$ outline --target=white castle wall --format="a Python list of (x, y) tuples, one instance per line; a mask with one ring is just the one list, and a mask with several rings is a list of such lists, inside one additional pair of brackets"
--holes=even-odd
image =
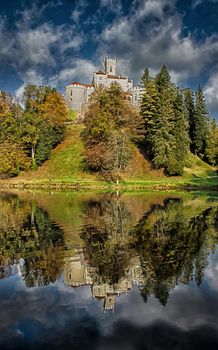
[(124, 92), (130, 93), (129, 100), (133, 105), (139, 105), (141, 100), (141, 96), (144, 91), (144, 89), (138, 86), (136, 87), (133, 86), (133, 81), (128, 79), (128, 77), (123, 77), (120, 75), (116, 75), (116, 65), (117, 61), (116, 58), (106, 58), (105, 61), (105, 71), (103, 72), (100, 71), (93, 74), (93, 78), (92, 85), (83, 84), (74, 82), (74, 83), (67, 85), (65, 89), (67, 102), (71, 109), (78, 111), (83, 113), (87, 108), (88, 103), (93, 92), (95, 87), (109, 87), (113, 83), (119, 83)]

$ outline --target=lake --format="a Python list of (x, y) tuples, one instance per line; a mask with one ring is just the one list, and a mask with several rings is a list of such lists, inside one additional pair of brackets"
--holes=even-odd
[(180, 192), (135, 192), (131, 193), (71, 192), (0, 192), (0, 349), (17, 350), (34, 349), (104, 349), (108, 350), (157, 349), (213, 349), (218, 347), (218, 193)]

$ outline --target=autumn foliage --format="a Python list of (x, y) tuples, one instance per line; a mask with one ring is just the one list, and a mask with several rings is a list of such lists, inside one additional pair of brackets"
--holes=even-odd
[(88, 165), (91, 169), (99, 171), (107, 177), (115, 181), (119, 179), (121, 171), (125, 169), (131, 157), (132, 151), (132, 143), (135, 141), (143, 138), (143, 126), (142, 119), (137, 110), (130, 105), (126, 98), (126, 96), (118, 84), (112, 84), (109, 88), (97, 90), (93, 93), (91, 102), (84, 121), (85, 129), (83, 136), (86, 147), (86, 157)]
[(0, 177), (9, 177), (17, 175), (21, 170), (25, 170), (30, 168), (34, 169), (49, 157), (51, 149), (63, 139), (65, 128), (64, 124), (67, 119), (69, 112), (63, 97), (55, 90), (49, 87), (29, 85), (25, 88), (23, 103), (24, 107), (22, 108), (20, 102), (5, 92), (0, 92)]

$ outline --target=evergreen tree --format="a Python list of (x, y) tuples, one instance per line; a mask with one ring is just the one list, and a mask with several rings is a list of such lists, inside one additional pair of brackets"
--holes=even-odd
[(148, 68), (145, 68), (142, 76), (140, 81), (140, 85), (143, 87), (145, 87), (147, 84), (151, 79), (151, 78)]
[(160, 111), (160, 101), (159, 94), (156, 88), (155, 83), (151, 80), (149, 80), (146, 85), (145, 89), (145, 93), (143, 94), (141, 104), (140, 113), (142, 116), (144, 121), (145, 133), (145, 137), (144, 144), (147, 152), (151, 157), (152, 155), (152, 139), (156, 130), (157, 125)]
[(188, 88), (183, 90), (184, 101), (184, 105), (187, 116), (187, 118), (189, 126), (189, 135), (191, 143), (191, 149), (193, 152), (193, 148), (194, 130), (194, 120), (195, 112), (194, 99), (193, 92), (191, 91), (192, 90)]
[(173, 162), (174, 153), (176, 146), (176, 142), (172, 132), (174, 125), (175, 121), (175, 117), (173, 101), (174, 97), (174, 91), (170, 86), (168, 88), (162, 91), (162, 104), (160, 110), (160, 114), (158, 120), (156, 124), (156, 130), (152, 141), (153, 153), (154, 157), (153, 158), (154, 164), (158, 167), (165, 167), (171, 174), (170, 167), (170, 162)]
[(168, 88), (171, 83), (170, 80), (170, 76), (166, 66), (164, 65), (163, 65), (160, 71), (157, 75), (155, 79), (156, 87), (157, 85), (157, 90), (161, 93), (162, 93), (164, 89)]
[(187, 157), (189, 149), (190, 139), (188, 133), (188, 122), (186, 116), (185, 109), (184, 111), (183, 99), (181, 93), (177, 89), (177, 94), (175, 99), (174, 102), (174, 107), (175, 119), (174, 126), (172, 130), (173, 135), (175, 139), (176, 146), (173, 159), (173, 163), (171, 167), (171, 174), (178, 175), (182, 175), (184, 167), (185, 161)]
[(205, 156), (207, 139), (208, 139), (208, 135), (209, 115), (207, 109), (203, 92), (201, 88), (200, 87), (196, 90), (195, 97), (195, 110), (194, 117), (193, 138), (193, 149), (194, 153), (202, 158), (206, 157)]
[(206, 145), (206, 159), (210, 164), (214, 166), (218, 164), (218, 126), (214, 118), (211, 121), (210, 119), (208, 135)]

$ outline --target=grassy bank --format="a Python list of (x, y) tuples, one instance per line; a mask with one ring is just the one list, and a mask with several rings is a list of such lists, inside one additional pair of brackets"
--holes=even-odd
[(54, 180), (46, 179), (19, 179), (7, 181), (0, 181), (0, 187), (5, 189), (9, 188), (26, 189), (41, 189), (66, 190), (70, 189), (74, 190), (87, 189), (94, 190), (98, 189), (107, 190), (113, 190), (120, 189), (124, 190), (141, 189), (152, 189), (156, 190), (167, 189), (186, 189), (190, 190), (195, 189), (213, 189), (218, 190), (218, 177), (187, 178), (179, 177), (181, 178), (169, 178), (154, 180), (155, 179), (145, 180), (138, 180), (120, 181), (118, 185), (112, 182), (101, 181), (96, 180), (68, 179), (58, 179)]
[(76, 190), (81, 189), (100, 189), (104, 190), (123, 189), (129, 190), (134, 189), (157, 189), (180, 188), (194, 189), (197, 188), (218, 188), (218, 178), (216, 170), (192, 154), (189, 155), (183, 176), (177, 177), (169, 177), (165, 176), (162, 169), (158, 170), (153, 168), (152, 165), (135, 146), (133, 157), (128, 166), (125, 172), (121, 175), (121, 179), (118, 186), (112, 182), (107, 182), (103, 180), (101, 175), (96, 173), (91, 173), (86, 167), (84, 156), (84, 145), (80, 136), (83, 127), (80, 125), (73, 125), (68, 128), (65, 140), (53, 150), (49, 160), (44, 163), (36, 172), (26, 172), (13, 179), (4, 180), (0, 181), (0, 188), (7, 188), (36, 189), (55, 189), (59, 190), (70, 189)]

